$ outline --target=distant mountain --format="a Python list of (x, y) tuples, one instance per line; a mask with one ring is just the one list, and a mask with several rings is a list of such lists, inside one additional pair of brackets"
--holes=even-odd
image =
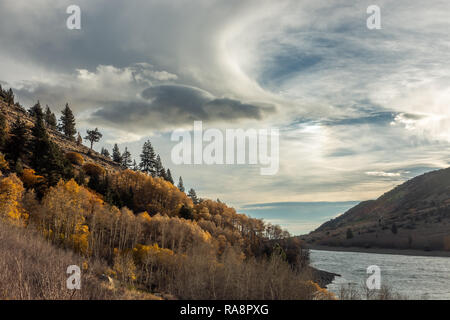
[(414, 178), (386, 193), (376, 200), (364, 201), (357, 205), (338, 217), (327, 222), (303, 238), (310, 244), (332, 246), (346, 246), (392, 248), (405, 249), (436, 250), (450, 250), (450, 168), (427, 173)]

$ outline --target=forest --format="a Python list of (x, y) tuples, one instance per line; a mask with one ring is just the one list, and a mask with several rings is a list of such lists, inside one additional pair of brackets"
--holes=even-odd
[[(98, 156), (108, 158), (115, 166), (105, 167), (95, 161), (93, 145), (103, 137), (98, 128), (88, 131), (84, 141), (88, 141), (90, 148), (86, 154), (64, 150), (52, 137), (58, 132), (74, 149), (83, 144), (83, 139), (76, 129), (76, 119), (68, 104), (64, 107), (59, 121), (49, 107), (42, 108), (39, 102), (26, 111), (16, 100), (13, 91), (0, 88), (0, 238), (3, 245), (0, 253), (5, 272), (0, 278), (0, 298), (12, 299), (17, 298), (42, 299), (49, 298), (46, 287), (55, 287), (50, 298), (108, 299), (147, 298), (152, 294), (175, 299), (334, 299), (333, 295), (318, 285), (309, 266), (309, 256), (301, 241), (278, 226), (239, 213), (219, 200), (201, 199), (192, 188), (186, 194), (181, 176), (175, 186), (171, 170), (165, 168), (150, 141), (144, 143), (139, 163), (132, 159), (126, 147), (122, 154), (116, 143), (111, 154), (104, 147)], [(52, 282), (65, 278), (64, 262), (71, 260), (83, 267), (83, 282), (90, 282), (72, 295)], [(34, 252), (33, 245), (46, 252), (32, 267), (25, 261), (29, 255), (22, 252)], [(7, 109), (14, 108), (20, 111), (15, 119), (11, 119)], [(17, 247), (21, 254), (15, 256), (12, 250)], [(62, 268), (57, 276), (56, 265)], [(14, 264), (27, 267), (15, 269)]]

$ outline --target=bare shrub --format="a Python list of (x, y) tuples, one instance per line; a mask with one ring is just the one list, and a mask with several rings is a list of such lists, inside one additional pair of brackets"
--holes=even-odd
[[(121, 297), (104, 286), (92, 269), (100, 270), (98, 262), (87, 262), (79, 256), (55, 247), (43, 240), (41, 236), (31, 231), (0, 222), (0, 271), (0, 299), (47, 299), (115, 299)], [(69, 275), (65, 273), (69, 265), (77, 265), (81, 267), (92, 264), (88, 270), (83, 270), (81, 290), (67, 290), (66, 282)]]

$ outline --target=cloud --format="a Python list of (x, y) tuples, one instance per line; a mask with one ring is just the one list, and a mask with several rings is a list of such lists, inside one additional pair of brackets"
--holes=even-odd
[(123, 128), (129, 126), (135, 128), (139, 127), (143, 129), (151, 127), (161, 129), (173, 128), (177, 126), (192, 125), (193, 121), (199, 120), (212, 122), (217, 121), (227, 121), (243, 119), (252, 119), (261, 120), (265, 114), (275, 112), (275, 107), (267, 104), (257, 104), (245, 103), (238, 100), (227, 98), (217, 98), (207, 91), (192, 86), (178, 85), (172, 84), (170, 85), (160, 85), (147, 88), (140, 94), (146, 101), (121, 101), (113, 102), (101, 108), (93, 113), (92, 117), (92, 121), (97, 122), (102, 122)]
[(365, 173), (370, 176), (383, 177), (400, 177), (401, 175), (401, 173), (384, 172), (382, 171), (370, 171)]
[(129, 143), (135, 154), (139, 154), (140, 142), (150, 134), (170, 167), (170, 138), (166, 135), (156, 138), (158, 132), (189, 124), (198, 119), (209, 121), (221, 130), (231, 126), (250, 127), (278, 127), (280, 131), (280, 170), (277, 176), (261, 177), (254, 167), (182, 166), (171, 168), (204, 196), (217, 197), (232, 204), (274, 201), (327, 201), (360, 200), (374, 198), (416, 174), (449, 165), (450, 89), (448, 17), (449, 1), (434, 1), (432, 6), (418, 0), (380, 1), (382, 30), (367, 30), (366, 24), (368, 0), (355, 1), (249, 0), (168, 2), (164, 1), (78, 0), (82, 13), (82, 29), (75, 31), (65, 28), (67, 0), (28, 1), (0, 1), (0, 38), (2, 42), (0, 57), (1, 80), (14, 88), (18, 99), (27, 107), (39, 99), (57, 111), (68, 101), (75, 112), (79, 127), (99, 126), (106, 131), (104, 141)]

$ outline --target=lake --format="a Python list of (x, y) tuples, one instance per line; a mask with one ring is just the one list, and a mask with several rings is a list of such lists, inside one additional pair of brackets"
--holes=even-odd
[(337, 293), (342, 285), (354, 284), (360, 286), (365, 283), (366, 280), (370, 275), (366, 273), (367, 267), (373, 265), (377, 265), (381, 270), (381, 285), (386, 285), (395, 292), (407, 297), (409, 299), (429, 299), (450, 300), (450, 257), (430, 257), (365, 253), (310, 250), (311, 263), (313, 267), (326, 271), (341, 274), (326, 288), (333, 292)]

